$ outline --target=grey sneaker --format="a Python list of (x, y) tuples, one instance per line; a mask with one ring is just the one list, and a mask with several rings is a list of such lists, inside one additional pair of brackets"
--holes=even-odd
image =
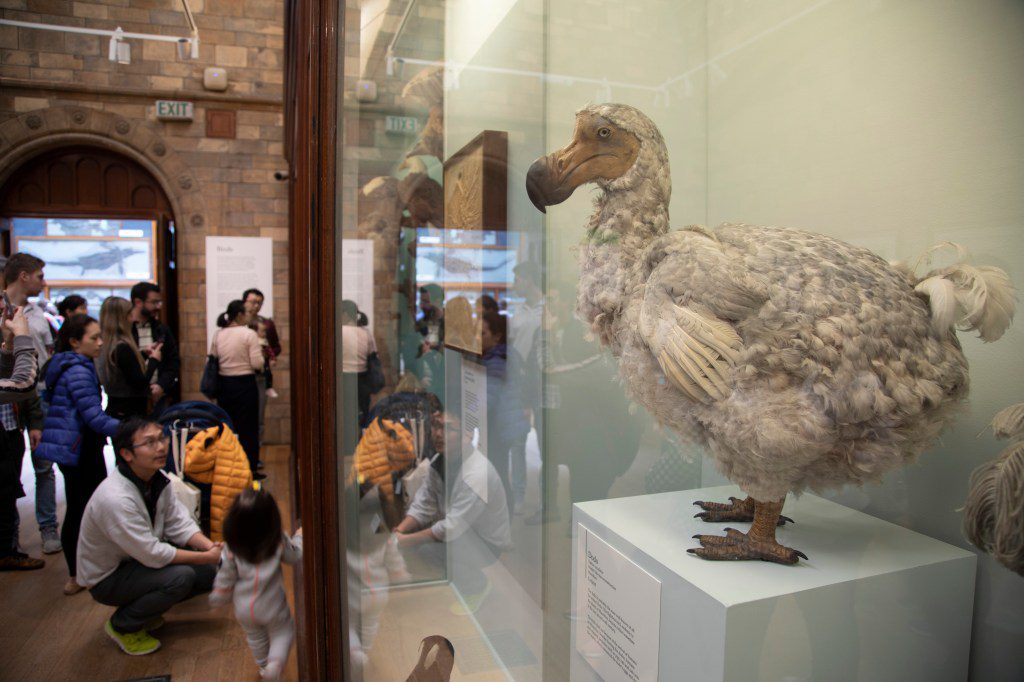
[(62, 545), (56, 528), (45, 528), (40, 531), (42, 539), (42, 550), (44, 554), (54, 554), (62, 551)]

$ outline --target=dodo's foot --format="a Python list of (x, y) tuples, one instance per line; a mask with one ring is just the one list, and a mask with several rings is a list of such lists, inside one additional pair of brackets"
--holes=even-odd
[[(699, 518), (707, 522), (752, 522), (754, 518), (754, 499), (749, 497), (742, 500), (731, 496), (728, 503), (697, 501), (692, 504), (705, 510), (694, 515), (694, 518)], [(783, 526), (786, 522), (795, 523), (791, 518), (780, 515), (777, 522), (777, 526)]]
[(702, 535), (692, 536), (700, 541), (702, 547), (687, 549), (688, 552), (705, 559), (724, 561), (753, 560), (759, 559), (765, 561), (789, 565), (797, 564), (799, 557), (807, 560), (807, 556), (798, 550), (786, 547), (774, 541), (759, 540), (732, 528), (726, 528), (726, 536)]

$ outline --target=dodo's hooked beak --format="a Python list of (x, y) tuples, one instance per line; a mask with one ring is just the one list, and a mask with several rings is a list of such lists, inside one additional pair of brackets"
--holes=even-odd
[(576, 187), (566, 187), (565, 178), (559, 177), (558, 162), (554, 159), (560, 152), (538, 158), (528, 170), (526, 178), (526, 187), (529, 198), (536, 208), (542, 213), (546, 213), (546, 206), (558, 204), (567, 199)]
[(539, 211), (546, 214), (546, 205), (540, 187), (541, 179), (544, 172), (544, 156), (533, 163), (527, 173), (526, 184), (527, 193), (530, 200)]
[(558, 204), (569, 198), (578, 186), (601, 179), (613, 180), (625, 174), (636, 161), (640, 147), (640, 140), (633, 134), (622, 130), (603, 117), (587, 112), (579, 114), (572, 139), (567, 146), (536, 160), (527, 171), (526, 188), (530, 200), (539, 211), (546, 212), (546, 206)]
[(527, 193), (532, 202), (542, 213), (546, 213), (546, 206), (558, 204), (569, 198), (577, 187), (594, 179), (594, 175), (589, 172), (592, 162), (605, 154), (596, 153), (585, 145), (573, 142), (566, 147), (536, 160), (527, 172), (526, 183)]

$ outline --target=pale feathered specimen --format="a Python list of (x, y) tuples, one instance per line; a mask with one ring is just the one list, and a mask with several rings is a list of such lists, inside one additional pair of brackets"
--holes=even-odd
[(434, 156), (439, 159), (443, 158), (444, 131), (443, 125), (444, 77), (443, 67), (434, 67), (423, 70), (410, 80), (403, 89), (401, 96), (403, 100), (407, 99), (418, 100), (428, 107), (428, 119), (419, 138), (413, 148), (406, 155), (407, 159), (418, 155)]
[(969, 492), (964, 511), (963, 531), (972, 544), (991, 555), (1006, 567), (1024, 577), (1024, 403), (1019, 403), (999, 412), (992, 422), (993, 431), (998, 438), (1010, 439), (1011, 443), (997, 458), (980, 466), (972, 473)]
[(715, 559), (762, 559), (793, 564), (801, 554), (774, 541), (786, 494), (879, 480), (885, 472), (913, 460), (934, 441), (968, 391), (968, 367), (954, 329), (977, 330), (986, 342), (999, 338), (1013, 319), (1014, 295), (1006, 273), (996, 268), (971, 266), (964, 261), (917, 276), (908, 267), (892, 265), (869, 251), (829, 237), (785, 228), (726, 223), (712, 230), (697, 226), (669, 232), (668, 208), (671, 189), (668, 155), (659, 130), (642, 112), (624, 105), (603, 104), (579, 111), (573, 136), (568, 146), (536, 161), (528, 173), (527, 190), (538, 209), (564, 201), (578, 185), (594, 181), (602, 190), (579, 253), (581, 271), (576, 313), (619, 360), (620, 374), (629, 394), (646, 407), (661, 424), (706, 443), (719, 469), (751, 497), (726, 503), (700, 503), (704, 520), (754, 521), (749, 534), (730, 530), (725, 537), (702, 536), (698, 556)]

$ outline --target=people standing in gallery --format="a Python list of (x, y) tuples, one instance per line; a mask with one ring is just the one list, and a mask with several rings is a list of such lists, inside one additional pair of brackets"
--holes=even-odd
[(420, 336), (420, 347), (418, 356), (419, 376), (421, 383), (441, 400), (445, 398), (443, 353), (445, 338), (444, 291), (439, 285), (430, 284), (419, 288), (419, 314), (416, 321), (416, 329)]
[(217, 356), (219, 363), (219, 374), (217, 402), (228, 413), (240, 442), (246, 453), (254, 480), (262, 480), (266, 476), (257, 472), (259, 457), (259, 402), (257, 380), (257, 373), (263, 371), (264, 357), (256, 332), (249, 327), (250, 317), (242, 300), (237, 299), (229, 302), (226, 311), (217, 318), (218, 331), (214, 335), (209, 354)]
[(76, 294), (72, 294), (67, 296), (60, 301), (56, 305), (61, 324), (68, 319), (77, 314), (88, 314), (88, 301), (83, 297)]
[(180, 356), (177, 342), (169, 326), (160, 320), (163, 302), (160, 287), (152, 282), (140, 282), (132, 287), (130, 295), (132, 306), (131, 317), (133, 338), (143, 357), (147, 358), (154, 344), (161, 344), (157, 371), (150, 380), (150, 394), (153, 405), (150, 413), (155, 419), (170, 405), (180, 400)]
[(99, 377), (108, 397), (105, 413), (122, 420), (130, 416), (142, 417), (148, 415), (151, 396), (151, 380), (157, 370), (162, 357), (162, 343), (156, 342), (150, 346), (148, 358), (144, 358), (132, 335), (132, 323), (130, 317), (133, 305), (126, 299), (112, 295), (103, 302), (100, 314), (100, 325), (103, 348), (96, 362)]
[[(0, 318), (2, 322), (3, 345), (0, 351), (0, 571), (31, 570), (42, 568), (45, 564), (43, 560), (28, 556), (18, 548), (17, 499), (24, 496), (20, 478), (25, 447), (23, 431), (26, 419), (30, 418), (32, 405), (38, 406), (39, 400), (36, 390), (37, 366), (27, 320), (21, 310), (9, 311), (0, 299)], [(41, 411), (38, 415), (41, 427)]]
[[(513, 293), (523, 301), (511, 304), (511, 317), (509, 345), (515, 352), (516, 359), (522, 362), (520, 373), (523, 378), (521, 393), (524, 407), (530, 412), (533, 426), (537, 433), (539, 446), (543, 429), (543, 384), (541, 379), (543, 370), (542, 346), (544, 334), (543, 325), (545, 304), (539, 263), (533, 260), (525, 260), (514, 267)], [(526, 486), (525, 448), (513, 454), (512, 471), (512, 487), (515, 498), (514, 505), (522, 509)], [(555, 518), (556, 510), (545, 507), (526, 520), (526, 524), (535, 525)], [(549, 470), (552, 475), (557, 471), (556, 467)], [(543, 462), (544, 451), (540, 454)]]
[(46, 367), (44, 399), (49, 403), (40, 444), (36, 451), (39, 457), (57, 463), (64, 477), (67, 504), (61, 537), (69, 573), (64, 589), (65, 595), (73, 595), (84, 588), (76, 582), (78, 537), (83, 514), (91, 495), (107, 475), (103, 454), (106, 437), (114, 435), (121, 422), (103, 413), (100, 386), (94, 363), (103, 347), (99, 323), (87, 315), (76, 315), (62, 325), (56, 341), (56, 353)]
[[(28, 298), (39, 296), (46, 285), (43, 260), (29, 254), (20, 252), (11, 255), (4, 267), (4, 278), (7, 284), (4, 292), (9, 306), (21, 307), (29, 324), (30, 337), (36, 354), (39, 367), (43, 366), (53, 353), (54, 343), (52, 329), (41, 308), (28, 302)], [(29, 420), (29, 434), (36, 485), (35, 514), (42, 541), (43, 552), (49, 554), (61, 552), (62, 546), (58, 532), (55, 475), (52, 462), (38, 457), (35, 451), (42, 435), (40, 418)], [(39, 372), (37, 393), (41, 395), (43, 391), (43, 375)], [(39, 410), (45, 415), (46, 404), (40, 400)]]
[(521, 498), (514, 498), (512, 482), (510, 476), (510, 452), (514, 462), (516, 456), (521, 455), (525, 459), (525, 446), (530, 427), (530, 421), (521, 399), (522, 384), (521, 363), (507, 344), (507, 318), (491, 311), (482, 316), (481, 332), (482, 362), (486, 369), (487, 377), (487, 457), (500, 477), (506, 493), (506, 500), (511, 501), (518, 499), (521, 506)]
[(358, 427), (355, 433), (366, 425), (371, 395), (367, 361), (372, 353), (376, 352), (375, 341), (367, 326), (359, 326), (360, 313), (357, 304), (350, 300), (344, 300), (341, 305), (342, 343), (342, 368), (345, 397), (355, 398), (358, 412)]
[[(259, 401), (259, 440), (262, 445), (264, 430), (264, 421), (267, 398), (278, 396), (272, 385), (272, 369), (281, 353), (282, 348), (276, 326), (271, 318), (260, 315), (265, 298), (263, 292), (255, 288), (250, 288), (243, 293), (242, 299), (251, 317), (250, 325), (261, 339), (261, 345), (265, 360), (263, 373), (257, 375), (257, 382)], [(261, 326), (265, 336), (260, 337)]]

